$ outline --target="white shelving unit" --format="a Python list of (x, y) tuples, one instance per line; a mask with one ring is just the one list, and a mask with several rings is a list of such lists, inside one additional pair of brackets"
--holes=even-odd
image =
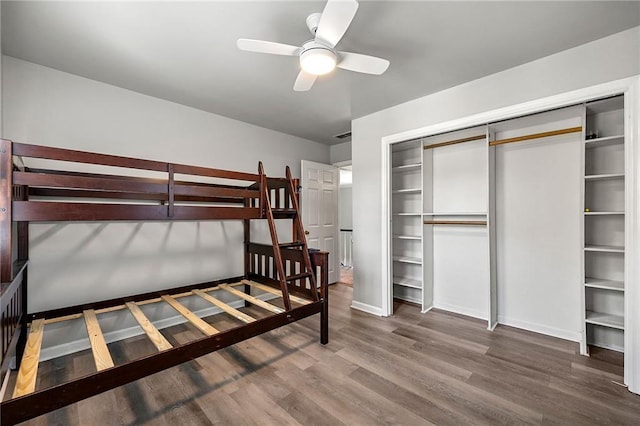
[(625, 163), (624, 108), (623, 95), (611, 98), (586, 104), (586, 125), (584, 145), (584, 317), (583, 340), (581, 344), (581, 353), (588, 354), (589, 345), (597, 346), (620, 351), (624, 350), (625, 247)]
[(393, 235), (392, 248), (393, 270), (393, 297), (414, 303), (422, 304), (423, 274), (422, 253), (422, 140), (414, 140), (396, 144), (392, 150), (392, 219)]

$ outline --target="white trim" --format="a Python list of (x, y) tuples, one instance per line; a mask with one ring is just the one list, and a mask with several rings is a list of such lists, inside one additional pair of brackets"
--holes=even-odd
[(391, 171), (389, 164), (389, 151), (392, 144), (436, 134), (485, 124), (577, 104), (622, 93), (629, 97), (629, 118), (625, 133), (631, 136), (629, 141), (625, 141), (625, 150), (629, 150), (628, 158), (634, 163), (630, 167), (631, 171), (625, 182), (628, 198), (626, 227), (632, 241), (628, 248), (626, 267), (625, 300), (625, 382), (632, 392), (640, 393), (640, 314), (635, 309), (640, 303), (640, 290), (638, 280), (640, 273), (640, 224), (637, 219), (640, 212), (638, 193), (638, 173), (640, 133), (638, 118), (640, 111), (640, 76), (634, 76), (518, 104), (390, 135), (381, 138), (382, 161), (381, 196), (382, 203), (381, 229), (384, 240), (381, 245), (382, 249), (381, 275), (382, 315), (387, 316), (390, 312), (392, 288), (392, 278), (390, 274), (391, 251), (390, 246), (389, 223), (390, 219), (389, 186)]
[(640, 393), (640, 314), (637, 309), (640, 304), (640, 196), (640, 184), (638, 180), (640, 176), (640, 77), (638, 77), (625, 94), (625, 137), (629, 135), (629, 140), (625, 139), (626, 177), (625, 175), (626, 205), (625, 225), (626, 229), (625, 254), (625, 325), (624, 344), (626, 349), (624, 355), (624, 382), (632, 393)]
[(411, 140), (451, 131), (488, 124), (494, 122), (568, 106), (625, 92), (630, 89), (638, 77), (630, 77), (557, 95), (526, 102), (457, 119), (390, 135), (382, 138), (382, 143), (387, 145), (399, 142)]
[(434, 306), (432, 306), (434, 305), (430, 306), (422, 310), (421, 313), (423, 313), (423, 314), (428, 312), (432, 310), (433, 308), (434, 310)]
[(459, 314), (478, 319), (485, 321), (487, 321), (487, 313), (482, 311), (471, 309), (464, 307), (456, 305), (445, 303), (438, 303), (434, 303), (434, 308), (443, 310), (454, 313)]
[(371, 314), (378, 316), (383, 316), (382, 314), (382, 310), (379, 308), (374, 306), (359, 302), (355, 301), (352, 301), (351, 308), (354, 309)]
[(392, 239), (392, 231), (389, 225), (391, 220), (391, 177), (392, 173), (391, 168), (391, 146), (392, 142), (386, 142), (384, 137), (381, 144), (382, 153), (381, 161), (382, 165), (381, 199), (382, 210), (381, 233), (384, 239), (382, 246), (381, 276), (383, 281), (381, 302), (381, 316), (390, 316), (392, 313), (393, 281), (391, 264), (392, 249), (391, 251)]
[(579, 343), (582, 338), (582, 333), (578, 331), (575, 331), (560, 329), (526, 321), (522, 321), (515, 319), (510, 319), (500, 315), (498, 317), (498, 324), (517, 328), (550, 336)]
[(344, 160), (346, 161), (341, 161), (333, 163), (330, 165), (340, 168), (347, 166), (351, 166), (352, 164), (352, 160)]

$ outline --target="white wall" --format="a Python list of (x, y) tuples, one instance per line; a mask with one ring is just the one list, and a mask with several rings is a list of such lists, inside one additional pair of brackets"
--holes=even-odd
[(353, 203), (358, 206), (353, 215), (354, 235), (354, 305), (372, 312), (380, 312), (382, 305), (382, 290), (383, 280), (381, 276), (382, 248), (386, 243), (381, 232), (382, 202), (380, 195), (382, 182), (382, 158), (381, 139), (386, 136), (457, 119), (610, 81), (640, 74), (640, 26), (632, 29), (547, 57), (489, 76), (359, 118), (352, 121), (353, 189)]
[(352, 149), (352, 142), (346, 142), (330, 146), (330, 164), (334, 164), (336, 163), (348, 161), (352, 159), (351, 151)]
[(3, 56), (1, 52), (2, 40), (2, 31), (1, 24), (2, 20), (1, 13), (2, 8), (0, 4), (0, 137), (4, 136), (3, 135), (2, 114), (3, 109), (2, 104), (2, 88), (3, 84), (2, 73), (2, 64)]
[[(46, 145), (256, 173), (258, 160), (263, 161), (268, 175), (283, 176), (285, 165), (290, 165), (295, 176), (300, 176), (300, 160), (304, 159), (325, 163), (329, 162), (329, 148), (324, 145), (205, 112), (5, 56), (3, 63), (4, 88), (3, 103), (4, 137), (19, 142)], [(175, 286), (241, 275), (243, 271), (242, 244), (242, 225), (240, 221), (214, 222), (148, 223), (96, 223), (32, 224), (30, 228), (29, 311), (36, 311)]]
[(339, 227), (342, 229), (352, 229), (352, 188), (349, 184), (349, 186), (340, 186), (339, 191)]

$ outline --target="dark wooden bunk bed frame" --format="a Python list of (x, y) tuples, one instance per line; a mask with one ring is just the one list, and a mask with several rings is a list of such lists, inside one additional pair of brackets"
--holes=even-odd
[[(0, 420), (4, 426), (21, 422), (218, 350), (320, 312), (320, 342), (328, 343), (328, 298), (327, 253), (308, 250), (298, 206), (298, 182), (286, 167), (286, 178), (271, 178), (266, 176), (260, 162), (257, 174), (222, 170), (18, 143), (0, 139), (0, 298), (2, 342), (1, 380), (8, 378), (9, 362), (14, 354), (19, 370), (13, 397), (2, 402)], [(27, 273), (29, 245), (29, 222), (48, 221), (121, 221), (242, 220), (244, 224), (244, 276), (204, 283), (35, 313), (27, 312)], [(97, 372), (45, 389), (35, 389), (39, 354), (44, 324), (85, 317)], [(128, 309), (157, 348), (157, 353), (114, 366), (95, 314)], [(163, 301), (168, 303), (207, 336), (173, 347), (144, 315), (138, 306)], [(218, 331), (175, 300), (194, 293), (244, 323), (230, 330)], [(149, 178), (120, 174), (110, 174), (27, 168), (21, 158), (31, 158), (82, 164), (84, 169), (94, 165), (164, 173), (166, 178)], [(219, 290), (234, 294), (247, 305), (254, 304), (270, 311), (273, 315), (256, 320), (208, 294)], [(268, 221), (272, 245), (252, 243), (250, 236), (251, 219), (264, 219)], [(274, 219), (293, 219), (292, 242), (279, 243)], [(283, 308), (250, 296), (252, 287), (282, 297)], [(202, 177), (236, 182), (242, 181), (244, 185), (204, 183)], [(175, 175), (199, 176), (200, 181), (176, 180)], [(130, 204), (137, 200), (145, 203)]]

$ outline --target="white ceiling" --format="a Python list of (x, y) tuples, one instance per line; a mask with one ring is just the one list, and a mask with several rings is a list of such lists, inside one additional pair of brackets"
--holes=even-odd
[(311, 38), (304, 21), (309, 13), (322, 11), (325, 2), (307, 1), (125, 2), (20, 2), (2, 1), (2, 52), (7, 55), (286, 133), (328, 144), (342, 142), (333, 136), (349, 130), (351, 119), (555, 53), (635, 26), (640, 25), (640, 2), (585, 1), (555, 2), (439, 2), (363, 1), (351, 26), (337, 49), (374, 55), (391, 60), (390, 69), (382, 76), (363, 75), (341, 70), (320, 78), (310, 92), (293, 92), (292, 87), (299, 69), (296, 58), (244, 52), (235, 48), (237, 38), (255, 38), (297, 45)]

